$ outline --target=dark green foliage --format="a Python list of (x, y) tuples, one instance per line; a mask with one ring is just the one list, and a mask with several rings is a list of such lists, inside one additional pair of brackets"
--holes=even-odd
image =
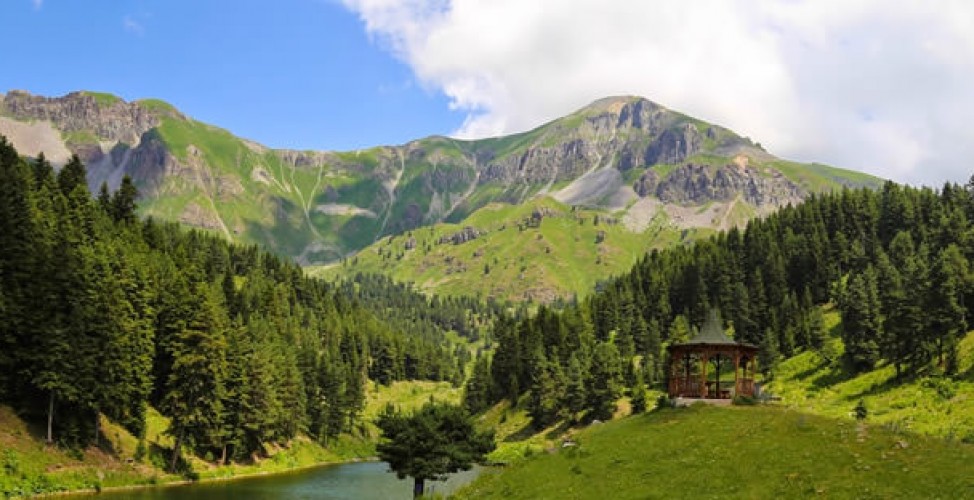
[(589, 416), (593, 419), (607, 420), (611, 419), (616, 409), (616, 401), (621, 394), (622, 372), (622, 363), (615, 345), (611, 343), (599, 343), (595, 348), (590, 369), (591, 375), (587, 389)]
[(638, 370), (636, 373), (636, 378), (634, 384), (630, 387), (631, 409), (633, 414), (637, 414), (644, 413), (647, 409), (646, 389), (644, 383), (643, 370)]
[(468, 414), (461, 407), (430, 401), (412, 414), (404, 414), (390, 406), (378, 417), (376, 423), (382, 433), (382, 439), (376, 448), (380, 459), (387, 462), (400, 479), (407, 477), (414, 477), (414, 497), (423, 494), (425, 480), (443, 479), (447, 474), (470, 469), (473, 464), (483, 461), (485, 455), (495, 448), (493, 433), (476, 431)]
[(539, 429), (543, 428), (557, 420), (562, 414), (562, 408), (561, 403), (564, 399), (565, 383), (560, 364), (554, 360), (550, 360), (539, 346), (535, 352), (535, 356), (531, 361), (531, 374), (530, 397), (527, 409), (532, 418), (532, 423)]
[[(81, 447), (97, 439), (97, 416), (103, 413), (143, 438), (146, 412), (150, 403), (170, 418), (177, 444), (174, 460), (185, 450), (204, 456), (246, 460), (264, 453), (268, 445), (282, 445), (303, 432), (323, 442), (358, 426), (365, 399), (365, 383), (370, 375), (386, 383), (406, 379), (449, 380), (459, 384), (469, 355), (449, 344), (444, 333), (451, 329), (478, 339), (501, 311), (497, 304), (479, 305), (467, 299), (429, 298), (385, 278), (362, 276), (337, 286), (306, 277), (300, 267), (251, 246), (237, 246), (205, 233), (136, 217), (138, 192), (128, 177), (114, 194), (105, 187), (94, 200), (87, 189), (84, 166), (75, 156), (57, 175), (42, 156), (32, 162), (20, 158), (6, 140), (0, 136), (0, 321), (0, 403), (9, 404), (29, 420), (47, 426), (52, 440)], [(480, 369), (485, 386), (492, 386), (488, 364)], [(480, 398), (489, 405), (491, 390)]]
[(110, 206), (110, 213), (112, 217), (116, 222), (125, 223), (134, 223), (137, 219), (136, 208), (136, 201), (138, 194), (137, 190), (131, 178), (126, 174), (122, 179), (120, 186), (111, 199)]
[(854, 409), (855, 418), (860, 421), (862, 421), (866, 419), (868, 415), (868, 410), (865, 404), (864, 399), (860, 399)]
[(482, 355), (475, 362), (472, 373), (465, 386), (463, 401), (465, 409), (472, 414), (478, 413), (490, 407), (494, 400), (493, 391), (493, 382), (491, 376), (491, 371), (490, 360), (488, 356)]

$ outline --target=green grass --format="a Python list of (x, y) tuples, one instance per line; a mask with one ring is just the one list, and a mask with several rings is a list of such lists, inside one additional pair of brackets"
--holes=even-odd
[[(782, 404), (801, 410), (831, 417), (849, 419), (858, 400), (863, 399), (868, 409), (870, 422), (890, 427), (952, 440), (963, 440), (974, 443), (974, 372), (970, 371), (974, 358), (974, 331), (961, 342), (961, 377), (954, 380), (928, 375), (902, 381), (896, 381), (893, 366), (883, 365), (872, 371), (856, 375), (845, 372), (839, 363), (829, 363), (815, 352), (803, 352), (783, 362), (776, 368), (774, 381), (767, 389), (781, 398)], [(838, 313), (829, 312), (825, 318), (837, 337)], [(838, 353), (842, 349), (840, 339), (832, 338)]]
[(169, 103), (159, 99), (153, 99), (144, 99), (136, 101), (135, 102), (145, 109), (151, 111), (167, 115), (178, 115), (178, 110)]
[(574, 435), (577, 446), (563, 448), (556, 446), (495, 472), (486, 473), (456, 495), (460, 498), (799, 498), (819, 496), (827, 498), (958, 498), (974, 495), (974, 477), (969, 473), (974, 454), (974, 447), (903, 433), (895, 433), (874, 425), (859, 426), (853, 421), (831, 419), (777, 407), (713, 407), (700, 405), (684, 409), (658, 411), (590, 427)]
[(62, 133), (63, 140), (70, 145), (77, 145), (98, 144), (99, 138), (92, 132), (88, 130), (79, 130), (81, 131), (65, 132)]
[[(651, 229), (641, 233), (631, 232), (621, 224), (594, 223), (596, 215), (603, 221), (610, 215), (596, 210), (572, 209), (549, 198), (541, 198), (519, 205), (491, 204), (473, 213), (460, 224), (441, 224), (411, 231), (409, 235), (384, 238), (360, 252), (343, 265), (309, 269), (313, 275), (336, 279), (346, 273), (366, 272), (384, 273), (400, 281), (415, 283), (419, 290), (454, 295), (474, 295), (499, 299), (547, 301), (590, 293), (597, 281), (627, 270), (647, 251), (654, 247), (669, 245), (679, 240), (679, 233), (660, 219)], [(470, 225), (484, 234), (478, 238), (459, 245), (438, 242), (465, 228)], [(537, 210), (549, 212), (538, 227), (517, 228)], [(405, 249), (409, 237), (415, 240), (415, 249)], [(605, 232), (605, 241), (595, 243), (600, 230)]]
[(99, 107), (108, 107), (114, 104), (122, 101), (122, 99), (114, 95), (109, 93), (88, 91), (84, 91), (83, 94), (94, 98), (96, 102)]

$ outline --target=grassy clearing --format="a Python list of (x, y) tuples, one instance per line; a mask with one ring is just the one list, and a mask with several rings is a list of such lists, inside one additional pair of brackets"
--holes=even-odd
[[(896, 380), (893, 366), (883, 365), (872, 371), (852, 376), (836, 363), (828, 363), (815, 352), (804, 352), (785, 361), (776, 368), (774, 382), (768, 386), (768, 390), (782, 399), (782, 404), (801, 410), (832, 417), (850, 419), (853, 408), (861, 398), (869, 411), (869, 421), (892, 428), (930, 435), (950, 440), (962, 440), (974, 444), (974, 371), (970, 368), (974, 360), (974, 332), (970, 332), (961, 344), (961, 373), (967, 375), (953, 380), (932, 375), (901, 381)], [(837, 336), (838, 314), (830, 311), (826, 316), (827, 325), (833, 329), (833, 336)], [(833, 338), (836, 350), (841, 353), (841, 340)]]
[(859, 426), (855, 422), (831, 419), (779, 407), (739, 407), (719, 408), (700, 405), (685, 409), (664, 410), (589, 427), (573, 436), (577, 446), (553, 449), (480, 478), (457, 494), (461, 498), (789, 498), (819, 496), (830, 498), (948, 498), (974, 495), (974, 478), (969, 473), (974, 447), (903, 433), (893, 433), (880, 426)]

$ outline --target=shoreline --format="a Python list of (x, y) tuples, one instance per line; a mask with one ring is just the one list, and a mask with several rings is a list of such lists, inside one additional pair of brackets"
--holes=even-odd
[(101, 489), (89, 488), (46, 493), (23, 497), (13, 497), (16, 498), (32, 498), (65, 497), (75, 496), (80, 497), (89, 497), (105, 493), (113, 493), (154, 488), (168, 488), (208, 483), (224, 482), (257, 477), (289, 474), (327, 466), (354, 463), (378, 461), (378, 457), (358, 457), (344, 460), (320, 462), (274, 471), (257, 471), (226, 476), (219, 476), (203, 478), (195, 480), (183, 479), (152, 484), (137, 484), (102, 487)]

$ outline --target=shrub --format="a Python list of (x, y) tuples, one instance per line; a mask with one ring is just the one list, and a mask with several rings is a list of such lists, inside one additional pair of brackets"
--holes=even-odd
[(920, 385), (925, 388), (934, 389), (938, 396), (944, 401), (948, 401), (956, 395), (956, 388), (953, 382), (948, 379), (940, 377), (934, 377), (930, 378), (925, 378), (922, 380)]
[(758, 404), (754, 397), (741, 395), (736, 395), (732, 400), (732, 405), (751, 406)]
[(675, 407), (675, 401), (670, 398), (668, 394), (664, 393), (657, 398), (656, 405), (657, 409), (671, 408)]
[(858, 403), (854, 409), (855, 417), (858, 421), (862, 421), (866, 419), (868, 415), (868, 410), (865, 404), (864, 399), (860, 399)]

